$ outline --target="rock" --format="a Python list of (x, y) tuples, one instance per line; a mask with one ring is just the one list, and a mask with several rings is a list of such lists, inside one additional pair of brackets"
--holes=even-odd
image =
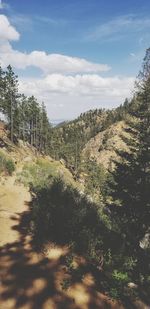
[(66, 163), (64, 159), (60, 159), (60, 161), (59, 162), (63, 165), (65, 166)]
[(24, 158), (24, 162), (32, 162), (33, 160), (31, 156), (28, 156)]
[(140, 244), (139, 244), (141, 248), (145, 250), (149, 248), (150, 248), (150, 230), (148, 231), (147, 232), (143, 238), (140, 242)]
[(127, 286), (131, 289), (137, 289), (138, 287), (138, 285), (132, 282), (129, 282)]

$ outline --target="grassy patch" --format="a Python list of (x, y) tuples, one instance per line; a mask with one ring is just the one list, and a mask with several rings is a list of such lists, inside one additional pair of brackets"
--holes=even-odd
[(58, 178), (56, 177), (60, 178), (66, 183), (76, 186), (76, 184), (70, 172), (62, 165), (57, 161), (48, 161), (50, 160), (40, 158), (40, 159), (35, 160), (37, 161), (33, 163), (26, 163), (23, 168), (22, 172), (18, 175), (18, 181), (24, 183), (25, 186), (36, 187), (41, 188), (45, 187), (48, 181), (48, 180)]

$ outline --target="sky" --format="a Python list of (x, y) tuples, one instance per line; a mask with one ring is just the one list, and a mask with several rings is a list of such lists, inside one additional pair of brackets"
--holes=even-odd
[(126, 97), (131, 98), (134, 90), (134, 81), (141, 67), (142, 61), (145, 54), (146, 48), (150, 47), (150, 0), (128, 0), (124, 1), (118, 0), (30, 0), (0, 0), (0, 65), (5, 69), (10, 63), (19, 78), (19, 88), (20, 92), (28, 96), (34, 95), (40, 102), (44, 101), (47, 109), (50, 120), (68, 120), (76, 117), (81, 113), (96, 108), (113, 108), (123, 103)]

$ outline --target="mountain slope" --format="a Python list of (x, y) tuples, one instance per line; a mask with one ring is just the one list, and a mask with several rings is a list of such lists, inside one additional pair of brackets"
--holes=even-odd
[[(120, 121), (125, 121), (128, 116), (129, 111), (131, 107), (132, 103), (130, 103), (126, 100), (124, 104), (115, 109), (109, 110), (101, 109), (91, 110), (85, 113), (80, 115), (77, 119), (73, 120), (74, 121), (67, 122), (52, 129), (50, 138), (51, 140), (50, 155), (55, 158), (59, 159), (63, 158), (65, 160), (68, 167), (71, 165), (77, 171), (81, 162), (81, 154), (84, 148), (86, 148), (86, 144), (99, 133), (109, 128), (110, 126), (115, 124)], [(116, 133), (118, 135), (119, 128)]]
[(120, 150), (129, 151), (128, 147), (124, 141), (123, 142), (122, 136), (127, 137), (125, 138), (130, 137), (129, 133), (125, 132), (125, 130), (127, 127), (126, 123), (124, 121), (120, 121), (112, 125), (105, 130), (101, 132), (100, 132), (94, 137), (90, 139), (84, 148), (82, 152), (82, 158), (87, 157), (91, 159), (92, 160), (96, 160), (97, 164), (102, 164), (107, 170), (110, 166), (114, 168), (114, 164), (113, 161), (118, 160), (119, 160), (119, 156), (117, 155), (117, 151)]

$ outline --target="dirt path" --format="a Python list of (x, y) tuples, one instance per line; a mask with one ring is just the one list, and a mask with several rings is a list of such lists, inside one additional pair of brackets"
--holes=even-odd
[[(0, 185), (0, 309), (87, 309), (123, 309), (124, 307), (110, 300), (102, 294), (96, 292), (94, 279), (90, 273), (86, 275), (82, 283), (74, 282), (68, 290), (63, 290), (61, 284), (66, 276), (66, 272), (62, 263), (62, 256), (66, 254), (66, 248), (56, 247), (49, 249), (46, 255), (38, 254), (34, 249), (34, 243), (32, 237), (29, 233), (30, 213), (29, 205), (31, 198), (30, 194), (24, 186), (15, 183), (16, 177), (14, 176), (6, 179), (5, 183)], [(127, 309), (140, 308), (147, 309), (147, 306), (137, 307), (132, 306), (130, 303)]]
[(15, 182), (16, 178), (17, 177), (13, 176), (12, 177), (8, 177), (4, 182), (4, 184), (0, 184), (0, 246), (3, 246), (9, 243), (11, 243), (18, 240), (19, 239), (19, 235), (18, 231), (14, 230), (13, 227), (14, 223), (14, 219), (18, 220), (20, 214), (24, 211), (27, 210), (27, 204), (30, 200), (31, 199), (30, 194), (27, 189), (22, 185), (16, 185)]

